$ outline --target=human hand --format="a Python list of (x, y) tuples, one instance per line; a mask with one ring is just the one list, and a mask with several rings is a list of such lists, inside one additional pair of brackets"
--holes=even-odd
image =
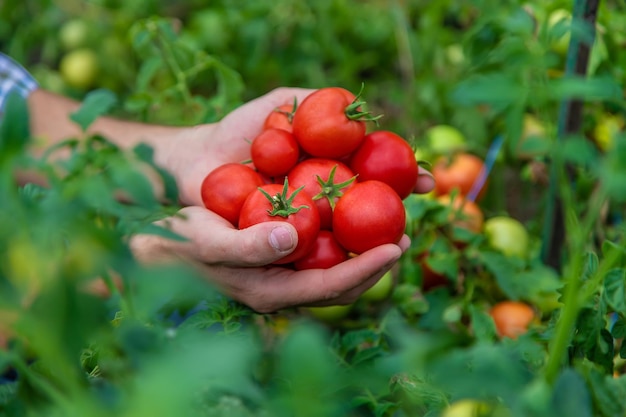
[(376, 247), (329, 269), (313, 269), (298, 271), (270, 264), (291, 252), (297, 244), (297, 234), (292, 226), (284, 222), (271, 222), (261, 223), (242, 230), (235, 229), (230, 223), (214, 213), (203, 208), (190, 206), (181, 210), (180, 215), (166, 219), (160, 224), (187, 238), (186, 242), (176, 241), (154, 235), (136, 235), (131, 240), (131, 249), (140, 262), (150, 264), (175, 260), (187, 262), (195, 266), (223, 293), (261, 313), (267, 313), (294, 306), (322, 306), (352, 303), (366, 290), (375, 284), (395, 263), (410, 244), (409, 238), (405, 235), (398, 244), (387, 244)]
[[(279, 88), (238, 108), (216, 124), (198, 126), (182, 132), (170, 157), (168, 165), (178, 180), (181, 202), (189, 206), (180, 211), (181, 216), (167, 219), (161, 223), (189, 240), (183, 243), (155, 236), (141, 235), (132, 238), (131, 247), (139, 260), (148, 263), (177, 259), (192, 263), (226, 294), (260, 312), (269, 312), (288, 307), (301, 305), (320, 306), (352, 303), (363, 292), (375, 284), (393, 265), (410, 245), (410, 239), (405, 235), (398, 244), (388, 244), (377, 247), (332, 268), (298, 271), (270, 265), (288, 254), (297, 246), (297, 234), (294, 227), (284, 222), (265, 222), (240, 231), (216, 214), (203, 207), (200, 192), (202, 180), (212, 169), (229, 162), (238, 162), (250, 159), (250, 142), (260, 132), (266, 115), (280, 105), (293, 102), (295, 96), (299, 103), (314, 90), (287, 88)], [(431, 174), (420, 167), (419, 176), (414, 189), (418, 194), (433, 190), (434, 182)]]

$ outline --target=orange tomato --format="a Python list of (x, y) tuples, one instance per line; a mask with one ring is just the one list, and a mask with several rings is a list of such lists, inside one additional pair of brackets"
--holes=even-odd
[[(432, 173), (435, 179), (435, 194), (439, 196), (452, 193), (456, 189), (461, 195), (468, 195), (474, 183), (479, 176), (483, 168), (484, 164), (483, 160), (475, 155), (467, 153), (458, 153), (453, 155), (441, 157), (435, 162), (432, 169)], [(483, 196), (487, 187), (487, 180), (476, 198), (479, 199)]]
[(493, 319), (496, 327), (497, 332), (500, 337), (508, 337), (514, 339), (523, 334), (527, 331), (530, 324), (535, 318), (535, 312), (531, 306), (525, 303), (517, 301), (508, 300), (497, 303), (493, 306), (489, 313)]
[(437, 201), (444, 205), (449, 206), (453, 209), (450, 220), (455, 226), (463, 228), (475, 233), (481, 233), (484, 221), (484, 215), (479, 206), (475, 203), (458, 194), (454, 198), (449, 194), (438, 196)]

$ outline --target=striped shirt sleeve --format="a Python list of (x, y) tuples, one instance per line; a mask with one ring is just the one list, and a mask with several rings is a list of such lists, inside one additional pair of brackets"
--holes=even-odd
[(35, 89), (38, 87), (38, 84), (31, 74), (18, 63), (4, 53), (0, 52), (0, 120), (9, 94), (16, 93), (25, 98)]

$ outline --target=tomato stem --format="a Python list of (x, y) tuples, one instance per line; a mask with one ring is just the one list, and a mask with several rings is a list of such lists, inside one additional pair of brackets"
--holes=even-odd
[(272, 208), (267, 210), (268, 214), (271, 216), (275, 216), (288, 217), (289, 215), (297, 213), (301, 209), (310, 207), (306, 205), (302, 205), (298, 207), (293, 207), (293, 202), (296, 196), (305, 186), (302, 186), (294, 190), (292, 194), (288, 197), (288, 180), (286, 176), (285, 179), (282, 191), (272, 196), (260, 187), (258, 188), (261, 193), (263, 193), (271, 204)]
[(360, 121), (373, 121), (378, 127), (378, 120), (383, 116), (381, 115), (374, 116), (368, 111), (364, 111), (359, 108), (367, 103), (360, 99), (364, 88), (364, 84), (362, 82), (361, 89), (356, 96), (352, 103), (345, 108), (344, 112), (346, 116), (349, 120)]
[(297, 109), (298, 104), (297, 101), (297, 97), (294, 97), (293, 105), (292, 106), (292, 110), (290, 111), (281, 110), (280, 108), (275, 108), (274, 111), (281, 114), (285, 115), (287, 118), (289, 123), (293, 123), (293, 118)]
[(355, 181), (357, 175), (343, 182), (336, 184), (334, 182), (334, 177), (338, 164), (334, 165), (329, 174), (328, 180), (324, 181), (319, 175), (316, 176), (318, 182), (321, 187), (321, 192), (314, 196), (313, 195), (313, 200), (317, 200), (323, 198), (327, 198), (328, 201), (332, 210), (334, 210), (335, 204), (335, 199), (341, 197), (343, 194), (342, 190), (349, 185)]

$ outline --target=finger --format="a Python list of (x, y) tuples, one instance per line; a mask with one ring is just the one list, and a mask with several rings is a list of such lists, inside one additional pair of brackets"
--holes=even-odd
[(179, 248), (198, 261), (210, 264), (219, 264), (244, 267), (267, 265), (272, 263), (291, 253), (295, 248), (298, 242), (298, 237), (294, 227), (286, 222), (264, 222), (239, 231), (228, 222), (213, 212), (200, 207), (186, 207), (179, 212), (187, 218), (176, 217), (171, 219), (169, 223), (173, 231), (186, 237), (191, 241), (182, 243), (173, 241), (169, 244), (173, 250)]
[[(392, 244), (385, 244), (377, 247), (328, 269), (314, 269), (298, 271), (294, 271), (284, 268), (276, 268), (264, 271), (264, 277), (254, 276), (254, 271), (239, 277), (238, 288), (231, 287), (228, 291), (235, 298), (259, 312), (263, 313), (276, 311), (288, 307), (308, 305), (326, 305), (351, 303), (364, 291), (372, 286), (395, 264), (402, 254), (402, 250), (399, 246)], [(227, 285), (232, 285), (232, 281), (226, 280)]]
[(435, 179), (433, 175), (429, 171), (425, 169), (420, 166), (418, 173), (418, 178), (415, 185), (414, 192), (421, 194), (427, 193), (433, 190), (435, 186)]

